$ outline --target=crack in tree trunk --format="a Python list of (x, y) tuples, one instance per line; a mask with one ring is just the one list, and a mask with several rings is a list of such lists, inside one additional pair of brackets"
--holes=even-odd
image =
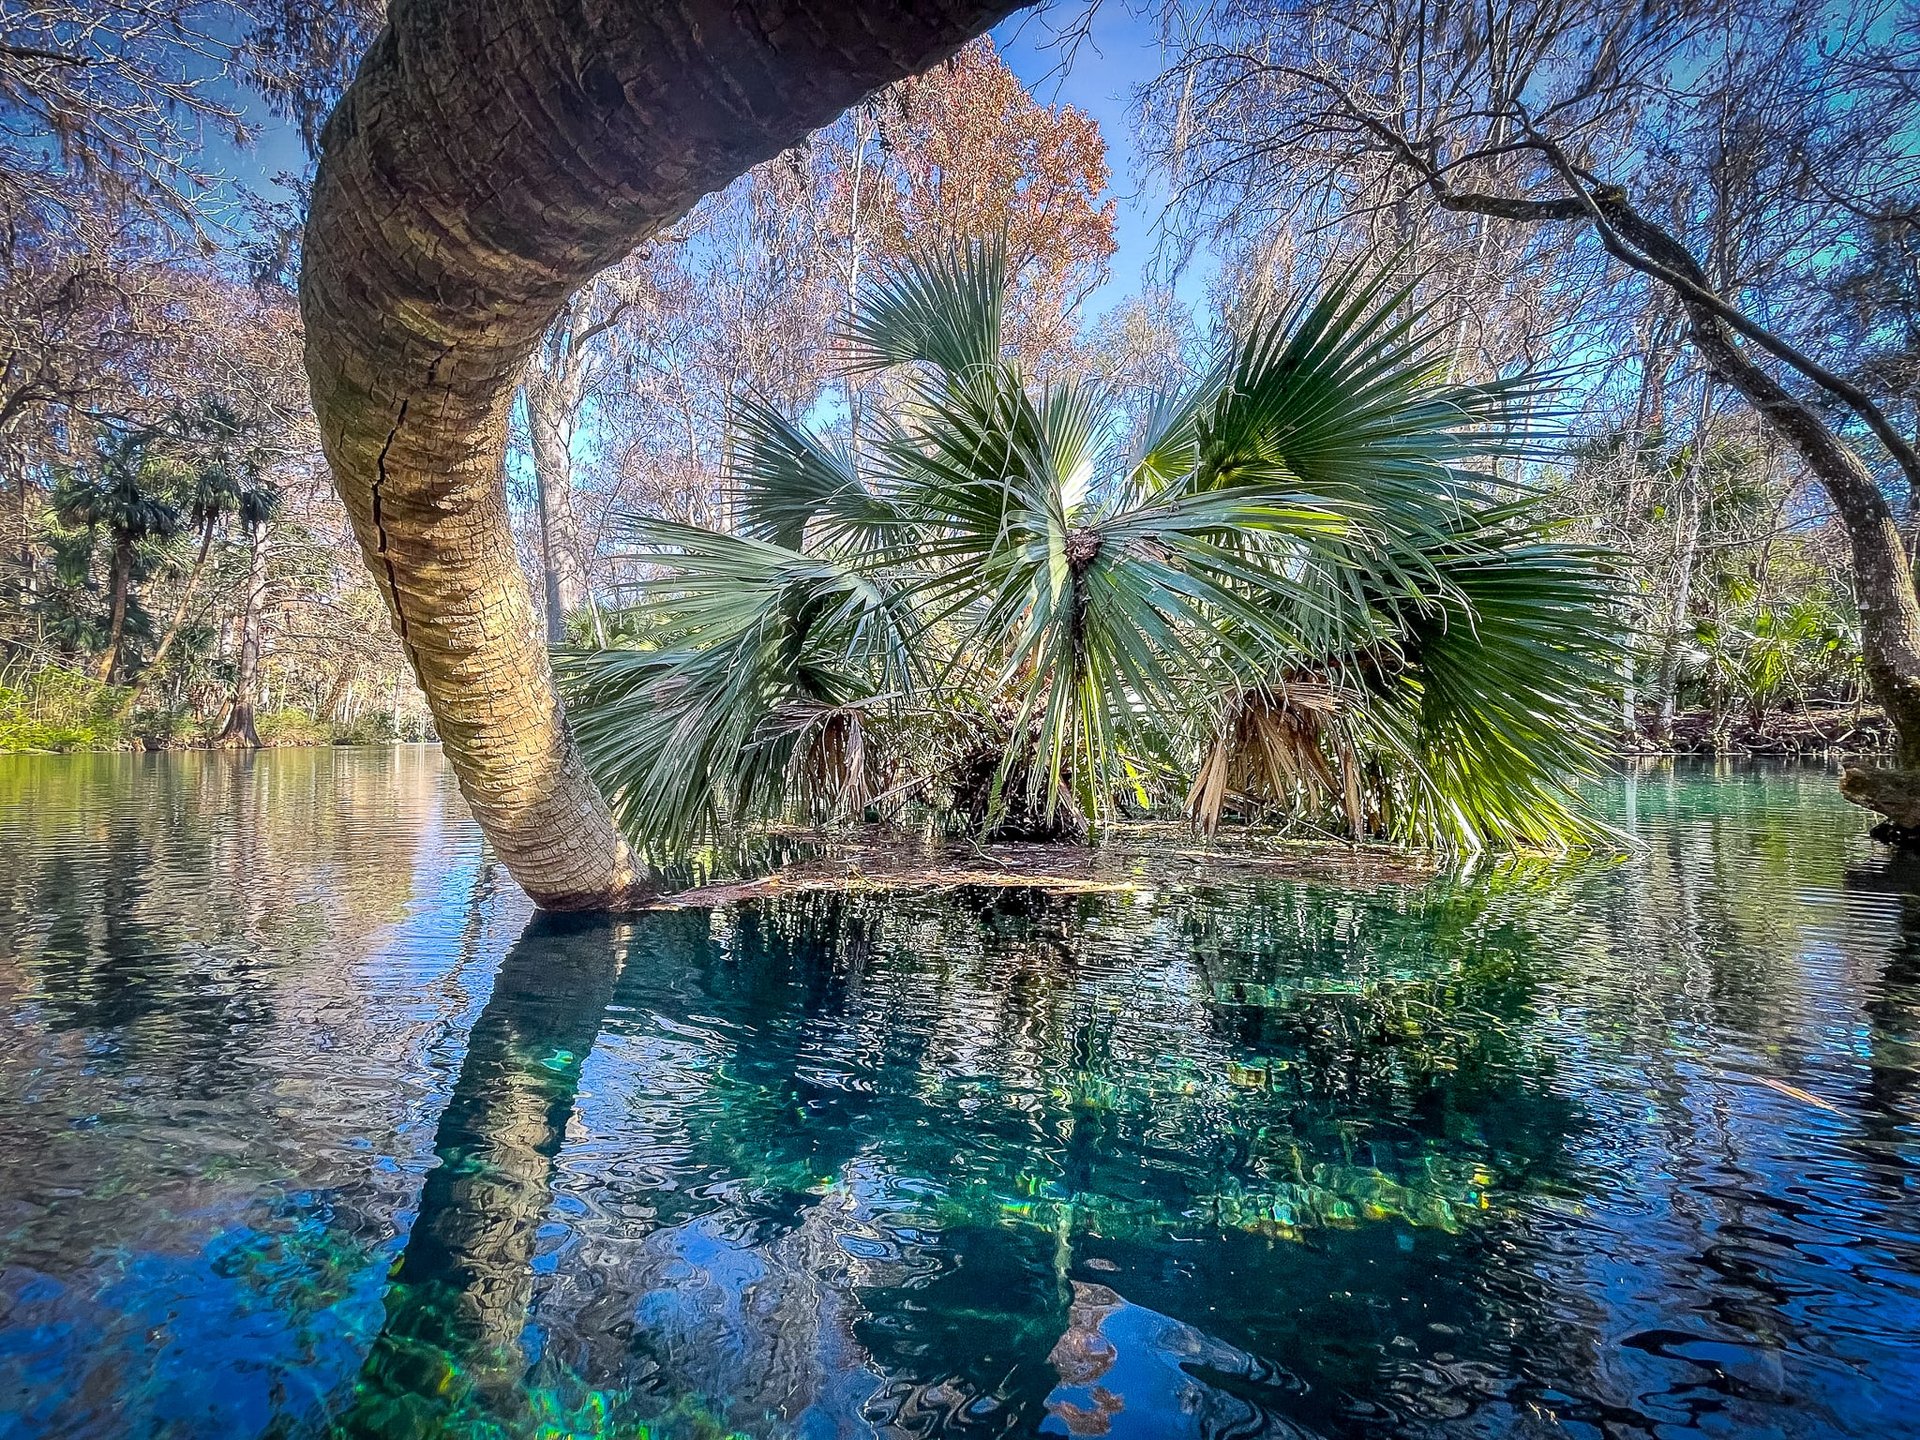
[(515, 880), (547, 909), (623, 908), (646, 899), (655, 887), (596, 791), (566, 726), (513, 543), (503, 479), (507, 409), (530, 350), (573, 291), (713, 190), (796, 141), (872, 90), (938, 62), (1015, 7), (1004, 0), (946, 0), (853, 6), (838, 0), (636, 3), (632, 0), (394, 0), (388, 23), (327, 126), (303, 251), (301, 286), (308, 370), (324, 448), (366, 559), (384, 594), (469, 806)]

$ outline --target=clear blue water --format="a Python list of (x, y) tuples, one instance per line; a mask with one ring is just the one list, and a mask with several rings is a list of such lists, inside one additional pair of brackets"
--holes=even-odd
[(1920, 873), (1873, 846), (1822, 770), (1649, 769), (1608, 786), (1607, 803), (1648, 847), (1628, 862), (1481, 870), (1420, 884), (1143, 877), (1132, 894), (813, 897), (612, 922), (540, 920), (487, 857), (434, 750), (0, 759), (0, 1436), (931, 1436), (1901, 1436), (1920, 1431)]

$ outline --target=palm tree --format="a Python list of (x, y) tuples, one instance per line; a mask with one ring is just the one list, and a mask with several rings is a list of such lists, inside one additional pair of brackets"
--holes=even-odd
[(171, 475), (152, 449), (152, 435), (144, 432), (109, 433), (97, 442), (92, 464), (67, 470), (57, 480), (53, 498), (54, 511), (62, 524), (87, 531), (90, 538), (104, 535), (108, 545), (109, 615), (105, 647), (95, 675), (99, 684), (109, 684), (119, 668), (140, 547), (147, 542), (169, 540), (181, 526), (180, 512), (167, 496)]
[[(1195, 386), (1163, 396), (1137, 453), (1119, 453), (1122, 424), (1095, 385), (1029, 386), (1000, 345), (1007, 276), (1001, 247), (981, 245), (899, 267), (864, 296), (849, 338), (856, 369), (895, 369), (904, 400), (897, 416), (875, 419), (853, 459), (751, 398), (737, 406), (740, 536), (628, 516), (622, 527), (654, 577), (639, 589), (651, 628), (649, 647), (565, 655), (562, 670), (584, 756), (624, 824), (649, 848), (667, 850), (736, 821), (857, 812), (912, 792), (991, 831), (1075, 833), (1120, 813), (1183, 806), (1209, 832), (1230, 812), (1272, 814), (1427, 846), (1573, 845), (1596, 831), (1568, 795), (1608, 726), (1619, 658), (1601, 558), (1551, 539), (1540, 501), (1484, 466), (1531, 453), (1517, 418), (1535, 397), (1528, 384), (1443, 384), (1413, 288), (1352, 274), (1238, 337)], [(938, 794), (971, 772), (979, 794)]]
[(182, 628), (212, 552), (213, 542), (223, 521), (238, 514), (243, 528), (251, 532), (254, 516), (263, 524), (276, 502), (277, 492), (263, 476), (263, 458), (253, 446), (244, 444), (246, 425), (227, 405), (210, 400), (201, 414), (185, 418), (180, 425), (190, 456), (183, 464), (178, 507), (200, 538), (168, 625), (146, 666), (133, 678), (116, 713), (121, 716), (130, 712), (147, 680), (158, 674)]
[(267, 585), (268, 523), (279, 507), (280, 493), (270, 486), (256, 485), (241, 493), (237, 502), (237, 519), (248, 540), (249, 565), (240, 618), (240, 643), (234, 686), (229, 702), (227, 720), (215, 743), (227, 747), (259, 748), (261, 743), (256, 728), (255, 717), (261, 644), (261, 630)]
[(779, 153), (871, 91), (936, 63), (1014, 8), (1011, 0), (925, 0), (911, 5), (699, 0), (662, 8), (618, 0), (464, 6), (393, 0), (386, 27), (327, 126), (302, 248), (301, 298), (311, 390), (328, 462), (469, 804), (511, 874), (543, 908), (618, 908), (655, 888), (614, 826), (570, 739), (513, 541), (503, 483), (506, 414), (526, 359), (571, 292), (751, 165)]

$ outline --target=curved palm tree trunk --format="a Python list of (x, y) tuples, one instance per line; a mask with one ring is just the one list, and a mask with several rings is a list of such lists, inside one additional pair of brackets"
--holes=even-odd
[(394, 0), (387, 25), (329, 123), (305, 236), (301, 293), (312, 394), (332, 472), (472, 810), (516, 880), (545, 908), (618, 908), (648, 894), (646, 873), (619, 835), (567, 732), (509, 527), (502, 471), (508, 406), (527, 355), (571, 292), (708, 193), (799, 139), (872, 89), (926, 68), (1015, 7), (1006, 0), (850, 4), (845, 0), (471, 0)]

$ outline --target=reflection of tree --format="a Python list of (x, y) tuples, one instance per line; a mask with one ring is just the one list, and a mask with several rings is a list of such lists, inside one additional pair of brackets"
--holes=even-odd
[[(1765, 1407), (1786, 1392), (1814, 1415), (1829, 1402), (1817, 1377), (1834, 1340), (1806, 1311), (1807, 1280), (1792, 1258), (1797, 1248), (1870, 1231), (1889, 1160), (1875, 1135), (1874, 1100), (1860, 1104), (1864, 1143), (1822, 1113), (1834, 1091), (1835, 1035), (1864, 1020), (1869, 1093), (1884, 1083), (1900, 1090), (1898, 1046), (1882, 1043), (1901, 1026), (1900, 946), (1888, 964), (1886, 926), (1848, 894), (1884, 886), (1908, 909), (1913, 880), (1843, 861), (1858, 849), (1856, 820), (1823, 792), (1819, 770), (1720, 764), (1712, 768), (1670, 765), (1639, 793), (1647, 851), (1611, 886), (1586, 877), (1564, 888), (1564, 902), (1590, 917), (1598, 932), (1579, 948), (1571, 1000), (1580, 1006), (1577, 1074), (1599, 1113), (1588, 1144), (1597, 1201), (1571, 1292), (1597, 1296), (1612, 1253), (1631, 1246), (1648, 1278), (1615, 1324), (1626, 1338), (1609, 1359), (1614, 1393), (1632, 1393), (1643, 1417), (1744, 1416), (1746, 1424), (1774, 1423)], [(1872, 1259), (1825, 1262), (1818, 1290), (1863, 1297), (1881, 1288)]]
[[(1861, 1100), (1867, 1142), (1891, 1153), (1915, 1153), (1911, 1124), (1920, 1107), (1920, 855), (1905, 849), (1892, 851), (1882, 863), (1852, 865), (1846, 870), (1845, 883), (1851, 892), (1886, 895), (1898, 906), (1898, 926), (1880, 975), (1871, 983), (1864, 1008), (1867, 1025), (1867, 1080)], [(1885, 1154), (1872, 1157), (1884, 1164)]]
[(60, 1338), (34, 1360), (0, 1352), (8, 1386), (30, 1364), (63, 1429), (78, 1405), (110, 1406), (128, 1433), (161, 1433), (196, 1404), (204, 1430), (272, 1406), (296, 1417), (318, 1410), (315, 1377), (359, 1304), (393, 1211), (412, 1203), (410, 1125), (436, 1037), (469, 1007), (463, 987), (494, 908), (476, 838), (445, 828), (460, 804), (435, 756), (421, 751), (324, 751), (243, 755), (0, 756), (0, 1127), (7, 1135), (0, 1264), (11, 1283), (7, 1327)]
[[(1345, 909), (1340, 928), (1357, 974), (1373, 968), (1419, 990), (1437, 1033), (1424, 1049), (1379, 1028), (1380, 986), (1340, 991), (1280, 985), (1272, 956), (1217, 954), (1204, 981), (1171, 958), (1214, 895), (1177, 896), (1130, 915), (1079, 899), (952, 897), (935, 905), (817, 895), (752, 908), (669, 951), (641, 938), (602, 1038), (602, 1060), (631, 1100), (591, 1116), (596, 1148), (648, 1178), (645, 1222), (621, 1235), (601, 1226), (567, 1260), (596, 1278), (591, 1297), (559, 1282), (540, 1302), (544, 1346), (582, 1374), (726, 1400), (727, 1422), (748, 1429), (836, 1413), (835, 1376), (867, 1375), (862, 1424), (915, 1432), (1028, 1434), (1044, 1420), (1062, 1383), (1056, 1353), (1095, 1259), (1124, 1276), (1126, 1298), (1207, 1323), (1180, 1342), (1215, 1355), (1298, 1352), (1322, 1419), (1338, 1418), (1340, 1397), (1391, 1386), (1422, 1351), (1399, 1357), (1384, 1341), (1446, 1315), (1450, 1339), (1420, 1338), (1469, 1364), (1510, 1367), (1519, 1353), (1568, 1355), (1563, 1374), (1580, 1373), (1581, 1336), (1563, 1335), (1542, 1281), (1488, 1281), (1526, 1228), (1514, 1205), (1532, 1185), (1553, 1185), (1575, 1111), (1548, 1090), (1550, 1059), (1525, 1039), (1527, 989), (1512, 971), (1527, 934), (1519, 919), (1447, 930), (1431, 954), (1394, 937), (1422, 931), (1418, 915), (1353, 907), (1330, 888), (1308, 903)], [(1205, 1369), (1209, 1414), (1276, 1416), (1301, 1407), (1302, 1383), (1256, 1363)], [(1238, 1033), (1251, 1000), (1323, 1021), (1342, 1010), (1340, 1045), (1252, 1043)], [(1495, 1133), (1469, 1133), (1466, 1098), (1432, 1122), (1418, 1108), (1455, 1077), (1475, 1103), (1503, 1103), (1526, 1123)], [(1122, 944), (1130, 994), (1100, 941)], [(1364, 1297), (1398, 1296), (1383, 1315)]]
[[(1029, 1435), (1044, 1426), (1126, 1435), (1492, 1432), (1571, 1420), (1623, 1434), (1706, 1405), (1762, 1429), (1816, 1346), (1912, 1373), (1802, 1307), (1813, 1292), (1862, 1307), (1912, 1256), (1900, 1197), (1914, 1098), (1920, 875), (1879, 863), (1848, 870), (1824, 809), (1772, 815), (1764, 785), (1720, 791), (1680, 781), (1639, 796), (1651, 850), (1619, 867), (1371, 888), (1271, 881), (1120, 897), (823, 895), (610, 925), (542, 920), (519, 938), (470, 1040), (383, 1322), (342, 1425), (365, 1434), (578, 1432)], [(320, 886), (342, 863), (298, 773), (286, 771), (288, 822), (265, 791), (247, 819), (266, 838), (251, 850), (204, 854), (230, 790), (178, 770), (154, 813), (99, 804), (49, 826), (65, 837), (0, 882), (32, 921), (0, 915), (1, 974), (29, 987), (37, 1029), (0, 1075), (80, 1073), (145, 1081), (125, 1132), (68, 1124), (100, 1086), (30, 1109), (8, 1190), (30, 1196), (78, 1175), (102, 1184), (26, 1239), (27, 1265), (60, 1275), (75, 1233), (174, 1232), (152, 1219), (181, 1195), (179, 1149), (139, 1146), (148, 1096), (169, 1091), (258, 1153), (267, 1126), (314, 1177), (257, 1207), (258, 1174), (225, 1181), (206, 1264), (191, 1243), (154, 1317), (202, 1315), (208, 1373), (229, 1373), (230, 1290), (248, 1289), (256, 1318), (372, 1306), (370, 1259), (415, 1194), (404, 1164), (374, 1170), (338, 1138), (369, 1133), (367, 1101), (329, 1098), (331, 1078), (417, 1073), (428, 1029), (467, 1009), (461, 984), (407, 998), (408, 1038), (346, 993), (370, 973), (315, 906), (271, 893), (207, 940), (196, 886)], [(407, 939), (459, 977), (488, 958), (493, 876), (463, 849)], [(88, 1378), (107, 1394), (158, 1384), (120, 1334)], [(288, 1035), (304, 1020), (336, 1027), (340, 1060), (321, 1068)], [(381, 834), (381, 770), (339, 803)], [(1848, 1119), (1763, 1085), (1778, 1074), (1847, 1109)], [(77, 862), (110, 851), (125, 861), (109, 876)], [(234, 1281), (208, 1304), (207, 1262)]]
[(283, 1009), (309, 1010), (327, 986), (347, 979), (333, 957), (358, 952), (381, 926), (406, 911), (418, 864), (395, 865), (379, 852), (383, 818), (401, 811), (430, 812), (441, 775), (415, 752), (273, 754), (10, 756), (0, 775), (0, 994), (15, 988), (33, 1000), (51, 1033), (81, 1032), (95, 1058), (172, 1093), (225, 1097), (261, 1066), (258, 1036), (284, 1021)]
[(1228, 1440), (1257, 1436), (1283, 1440), (1308, 1434), (1285, 1418), (1284, 1409), (1302, 1390), (1296, 1377), (1182, 1322), (1130, 1302), (1106, 1285), (1075, 1281), (1067, 1327), (1048, 1358), (1060, 1380), (1045, 1404), (1050, 1418), (1071, 1437), (1095, 1437), (1116, 1434), (1165, 1436), (1192, 1435)]
[(1545, 989), (1564, 976), (1564, 927), (1536, 897), (1548, 887), (1523, 869), (1372, 892), (1297, 886), (1255, 886), (1247, 904), (1229, 909), (1195, 906), (1188, 926), (1197, 960), (1216, 1000), (1209, 1021), (1265, 1083), (1291, 1095), (1290, 1144), (1307, 1146), (1308, 1162), (1361, 1164), (1417, 1189), (1434, 1190), (1433, 1166), (1442, 1152), (1462, 1176), (1458, 1188), (1439, 1180), (1440, 1203), (1457, 1203), (1475, 1171), (1505, 1190), (1523, 1184), (1535, 1170), (1549, 1183), (1565, 1162), (1559, 1148), (1582, 1124), (1577, 1104), (1556, 1084), (1558, 1059), (1534, 1018)]
[(247, 1062), (230, 1043), (236, 1029), (273, 1023), (274, 1005), (249, 956), (186, 942), (168, 921), (164, 897), (178, 879), (169, 872), (162, 836), (154, 835), (133, 815), (117, 813), (105, 817), (102, 838), (112, 863), (98, 866), (60, 852), (42, 858), (29, 903), (45, 928), (34, 958), (39, 992), (50, 1030), (81, 1030), (96, 1036), (95, 1047), (117, 1067), (138, 1067), (188, 1093), (211, 1093), (234, 1083), (235, 1069)]
[(552, 1169), (572, 1112), (582, 1064), (595, 1043), (619, 966), (618, 929), (608, 919), (536, 917), (503, 961), (489, 1002), (474, 1027), (457, 1083), (440, 1121), (435, 1146), (437, 1165), (427, 1176), (418, 1213), (388, 1292), (385, 1323), (363, 1370), (352, 1411), (341, 1427), (348, 1432), (387, 1436), (429, 1433), (441, 1419), (510, 1396), (526, 1371), (520, 1341), (531, 1294), (535, 1232), (550, 1200)]

